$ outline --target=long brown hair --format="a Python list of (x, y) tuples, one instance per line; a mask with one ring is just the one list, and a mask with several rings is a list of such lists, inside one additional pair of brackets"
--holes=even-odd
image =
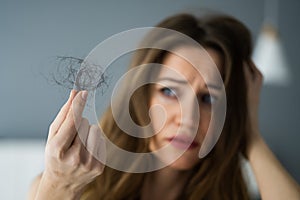
[[(156, 26), (178, 31), (190, 37), (206, 48), (211, 48), (219, 52), (223, 59), (223, 70), (222, 75), (225, 87), (227, 100), (227, 110), (225, 122), (221, 135), (217, 143), (209, 155), (202, 159), (198, 165), (194, 167), (192, 179), (188, 180), (180, 199), (215, 199), (234, 200), (249, 199), (247, 188), (242, 175), (240, 159), (240, 155), (245, 153), (247, 146), (247, 103), (246, 98), (247, 90), (243, 70), (243, 62), (250, 60), (252, 48), (251, 43), (251, 37), (247, 28), (240, 22), (232, 17), (220, 15), (209, 16), (202, 18), (197, 18), (189, 14), (180, 14), (167, 18)], [(106, 166), (104, 172), (94, 181), (88, 186), (81, 199), (135, 199), (139, 197), (145, 174), (128, 173), (119, 171)], [(107, 136), (113, 143), (126, 150), (134, 152), (147, 152), (149, 140), (145, 139), (135, 138), (124, 133), (117, 125), (109, 108), (102, 118), (101, 123), (103, 129)], [(138, 89), (131, 98), (129, 108), (132, 119), (139, 125), (144, 125), (149, 123), (148, 113), (149, 105), (149, 86), (146, 85)], [(131, 63), (130, 68), (146, 63), (162, 63), (166, 52), (161, 50), (153, 49), (143, 49), (136, 51)], [(139, 74), (135, 74), (137, 78), (147, 79), (154, 71), (144, 71)]]

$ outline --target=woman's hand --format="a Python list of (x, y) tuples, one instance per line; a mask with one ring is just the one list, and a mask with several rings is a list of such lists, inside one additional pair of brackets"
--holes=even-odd
[(263, 76), (252, 61), (249, 61), (245, 67), (245, 75), (247, 84), (248, 94), (249, 130), (250, 128), (249, 142), (247, 148), (247, 156), (251, 165), (260, 191), (261, 199), (268, 200), (276, 200), (287, 199), (300, 200), (300, 191), (298, 183), (291, 176), (284, 168), (281, 164), (277, 159), (263, 139), (260, 134), (258, 124), (258, 112), (260, 93), (261, 88), (263, 80)]
[(262, 74), (251, 60), (250, 61), (243, 63), (245, 64), (244, 69), (248, 95), (247, 93), (248, 114), (248, 125), (250, 130), (249, 141), (250, 144), (261, 138), (259, 131), (259, 126), (258, 115), (259, 109), (260, 93), (263, 81), (263, 76)]
[[(85, 91), (77, 92), (73, 90), (66, 104), (62, 108), (53, 122), (50, 127), (45, 153), (45, 170), (42, 176), (37, 194), (35, 199), (57, 199), (63, 197), (63, 199), (75, 199), (79, 197), (84, 187), (102, 173), (104, 165), (95, 158), (105, 154), (105, 145), (98, 127), (94, 125), (90, 126), (87, 119), (81, 117), (85, 104), (87, 96), (87, 92)], [(45, 196), (46, 193), (50, 196)]]

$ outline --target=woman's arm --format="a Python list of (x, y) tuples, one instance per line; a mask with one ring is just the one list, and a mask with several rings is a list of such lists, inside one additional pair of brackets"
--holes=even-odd
[(51, 180), (51, 178), (43, 176), (43, 174), (41, 174), (36, 177), (33, 181), (29, 190), (28, 196), (28, 200), (46, 199), (53, 200), (62, 199), (71, 200), (75, 200), (80, 199), (81, 194), (81, 190), (72, 189), (71, 187), (67, 187), (67, 186), (56, 181)]
[(285, 199), (294, 200), (300, 200), (300, 187), (298, 184), (284, 168), (281, 164), (277, 159), (263, 139), (259, 132), (258, 119), (258, 108), (260, 92), (261, 87), (263, 78), (262, 75), (253, 62), (250, 62), (245, 68), (245, 74), (247, 82), (248, 88), (248, 99), (249, 121), (249, 126), (251, 133), (247, 149), (247, 155), (251, 166), (255, 175), (261, 196), (262, 200), (281, 200)]
[[(103, 149), (104, 144), (101, 143), (99, 129), (95, 126), (90, 126), (87, 120), (81, 117), (85, 104), (87, 93), (85, 92), (77, 92), (73, 90), (68, 101), (62, 108), (53, 122), (50, 127), (45, 153), (45, 171), (34, 180), (28, 194), (29, 200), (52, 200), (63, 199), (72, 200), (79, 199), (85, 186), (96, 178), (103, 171), (104, 165), (94, 158), (93, 154), (99, 155)], [(92, 153), (86, 150), (86, 146)]]
[(262, 138), (258, 138), (250, 144), (248, 154), (248, 158), (251, 165), (256, 178), (260, 193), (263, 200), (280, 200), (284, 199), (293, 200), (300, 200), (300, 190), (299, 186), (296, 182), (284, 168), (269, 148)]

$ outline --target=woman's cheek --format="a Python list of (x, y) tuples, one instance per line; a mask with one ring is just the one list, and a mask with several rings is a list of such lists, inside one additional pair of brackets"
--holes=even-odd
[(200, 115), (199, 130), (200, 133), (197, 134), (199, 134), (203, 137), (205, 137), (207, 133), (209, 126), (210, 126), (211, 114), (204, 110), (201, 110), (200, 108)]

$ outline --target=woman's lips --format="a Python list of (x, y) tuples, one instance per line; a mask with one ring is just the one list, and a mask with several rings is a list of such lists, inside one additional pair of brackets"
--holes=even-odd
[(179, 149), (186, 150), (190, 150), (195, 148), (199, 146), (199, 143), (193, 140), (192, 140), (189, 138), (182, 136), (178, 136), (174, 137), (167, 138), (167, 139), (170, 143), (173, 146)]

